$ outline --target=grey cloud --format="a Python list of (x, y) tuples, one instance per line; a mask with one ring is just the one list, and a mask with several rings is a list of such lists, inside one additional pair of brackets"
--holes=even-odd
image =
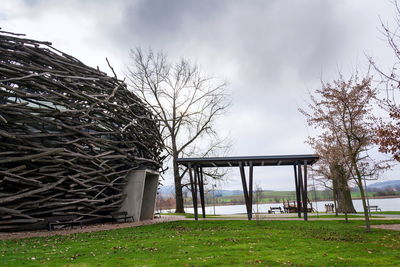
[(218, 16), (218, 14), (223, 13), (224, 1), (188, 1), (172, 0), (168, 1), (158, 0), (152, 0), (150, 1), (140, 1), (131, 3), (126, 6), (122, 15), (121, 26), (116, 33), (117, 36), (125, 41), (129, 40), (134, 45), (138, 42), (152, 46), (168, 45), (168, 43), (172, 43), (180, 39), (180, 35), (192, 31), (195, 35), (197, 28), (196, 24), (201, 24), (202, 22), (211, 20)]
[(317, 77), (324, 65), (336, 64), (340, 53), (346, 49), (354, 30), (349, 26), (344, 12), (331, 1), (254, 1), (250, 2), (236, 1), (141, 1), (128, 5), (122, 15), (121, 23), (117, 29), (113, 28), (113, 33), (126, 49), (139, 45), (164, 50), (171, 54), (211, 61), (210, 54), (232, 58), (239, 63), (240, 76), (236, 77), (238, 81), (251, 82), (251, 90), (255, 93), (263, 93), (266, 89), (266, 85), (270, 85), (268, 90), (281, 90), (278, 85), (282, 79), (287, 78), (283, 76), (284, 71), (293, 70), (304, 80)]
[[(372, 2), (357, 1), (352, 5), (345, 1), (226, 1), (173, 1), (141, 1), (131, 5), (124, 11), (124, 18), (119, 28), (129, 32), (117, 32), (131, 46), (151, 46), (157, 49), (163, 49), (171, 55), (188, 57), (203, 64), (219, 74), (224, 75), (224, 64), (213, 66), (217, 56), (238, 65), (235, 75), (228, 77), (233, 97), (233, 105), (230, 115), (224, 117), (222, 124), (224, 128), (229, 128), (236, 143), (234, 154), (303, 153), (311, 151), (304, 143), (305, 138), (311, 129), (307, 128), (304, 118), (298, 113), (297, 108), (304, 105), (308, 89), (312, 90), (319, 86), (320, 75), (326, 72), (328, 76), (337, 71), (337, 65), (344, 60), (355, 60), (355, 53), (362, 53), (365, 46), (366, 32), (376, 30), (374, 25), (370, 30), (367, 21), (377, 20), (378, 15), (373, 9), (376, 4)], [(365, 14), (361, 15), (359, 6), (364, 3)]]
[[(385, 44), (377, 38), (378, 15), (388, 19), (393, 15), (390, 1), (360, 0), (302, 0), (257, 0), (249, 1), (207, 0), (203, 1), (185, 0), (138, 0), (102, 1), (76, 0), (57, 5), (52, 1), (29, 1), (26, 13), (15, 11), (22, 18), (30, 17), (30, 27), (40, 20), (35, 30), (45, 32), (52, 28), (53, 36), (72, 35), (66, 37), (65, 46), (70, 42), (79, 45), (73, 49), (79, 53), (80, 47), (95, 63), (98, 50), (104, 51), (112, 62), (119, 62), (117, 68), (121, 71), (124, 67), (121, 63), (128, 63), (128, 50), (136, 46), (149, 47), (166, 51), (172, 58), (185, 57), (200, 64), (210, 74), (228, 80), (233, 99), (232, 111), (222, 118), (218, 125), (223, 132), (230, 132), (236, 142), (234, 154), (306, 153), (310, 151), (303, 141), (311, 129), (307, 128), (303, 116), (296, 110), (308, 100), (307, 90), (313, 90), (319, 86), (320, 75), (329, 80), (336, 75), (338, 67), (364, 57), (364, 50), (378, 56), (385, 54)], [(57, 16), (67, 12), (91, 22), (86, 30), (72, 21), (68, 24), (58, 25)], [(267, 169), (265, 175), (284, 177), (283, 171)], [(48, 23), (41, 21), (42, 14), (55, 14)], [(85, 37), (88, 41), (71, 42), (76, 35)], [(7, 14), (0, 15), (1, 22), (7, 22)], [(285, 184), (280, 180), (273, 180), (273, 185)], [(239, 183), (232, 183), (232, 187), (240, 187)], [(79, 34), (75, 31), (70, 29), (79, 29)], [(95, 27), (91, 29), (92, 21)]]

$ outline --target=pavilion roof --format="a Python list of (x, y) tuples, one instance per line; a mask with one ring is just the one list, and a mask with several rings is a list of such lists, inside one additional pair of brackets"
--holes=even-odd
[(185, 166), (192, 165), (190, 166), (207, 167), (233, 167), (242, 165), (244, 166), (248, 166), (251, 164), (253, 166), (282, 166), (295, 165), (300, 163), (310, 165), (314, 164), (319, 158), (319, 156), (315, 154), (303, 154), (299, 155), (279, 155), (257, 156), (245, 156), (223, 157), (215, 157), (193, 158), (178, 158), (177, 163)]

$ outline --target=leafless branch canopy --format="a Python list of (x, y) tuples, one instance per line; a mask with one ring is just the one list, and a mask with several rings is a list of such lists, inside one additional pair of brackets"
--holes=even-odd
[(380, 161), (372, 159), (367, 152), (374, 146), (375, 130), (375, 124), (376, 118), (373, 116), (371, 103), (376, 98), (377, 89), (371, 87), (371, 77), (367, 75), (365, 79), (359, 79), (357, 74), (346, 80), (340, 75), (340, 78), (331, 84), (327, 83), (322, 85), (322, 89), (316, 90), (315, 94), (310, 95), (311, 101), (308, 111), (300, 110), (307, 118), (309, 124), (322, 130), (322, 131), (317, 137), (309, 138), (308, 142), (322, 157), (315, 167), (316, 174), (328, 180), (332, 180), (332, 168), (340, 166), (341, 169), (347, 173), (348, 181), (351, 177), (355, 183), (360, 186), (357, 171), (364, 178), (375, 178), (381, 171), (390, 167), (387, 161)]
[[(175, 64), (168, 63), (166, 55), (162, 52), (156, 53), (150, 50), (144, 54), (141, 49), (131, 50), (131, 58), (133, 63), (129, 69), (129, 78), (132, 88), (151, 109), (161, 124), (161, 131), (166, 148), (172, 162), (174, 175), (177, 207), (176, 212), (183, 212), (182, 181), (183, 175), (179, 174), (179, 167), (176, 161), (178, 157), (203, 156), (215, 155), (225, 151), (231, 144), (224, 139), (220, 139), (215, 129), (216, 118), (225, 113), (229, 105), (225, 89), (225, 84), (202, 74), (198, 67), (183, 59)], [(207, 172), (214, 177), (220, 177), (224, 173)]]
[[(217, 136), (213, 126), (216, 117), (224, 113), (229, 105), (225, 91), (225, 83), (216, 83), (214, 79), (206, 77), (201, 73), (197, 66), (193, 66), (188, 61), (183, 59), (175, 65), (168, 65), (165, 53), (155, 53), (150, 50), (146, 55), (139, 49), (131, 50), (131, 56), (133, 60), (133, 66), (129, 71), (129, 79), (133, 88), (152, 110), (156, 114), (158, 119), (162, 122), (162, 132), (171, 156), (173, 153), (173, 147), (176, 146), (176, 153), (181, 154), (189, 155), (194, 148), (189, 147), (197, 140), (205, 135)], [(216, 142), (205, 148), (205, 150), (210, 150), (206, 154), (221, 146), (221, 142)]]

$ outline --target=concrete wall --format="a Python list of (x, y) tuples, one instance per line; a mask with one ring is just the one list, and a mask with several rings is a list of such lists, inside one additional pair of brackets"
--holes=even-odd
[(123, 193), (127, 195), (121, 207), (120, 211), (127, 211), (129, 216), (133, 216), (134, 221), (153, 219), (155, 207), (157, 187), (158, 187), (159, 173), (151, 170), (135, 170), (130, 172), (127, 176), (128, 181)]

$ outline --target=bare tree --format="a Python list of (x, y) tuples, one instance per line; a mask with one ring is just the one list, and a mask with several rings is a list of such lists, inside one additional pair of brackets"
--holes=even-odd
[[(350, 175), (354, 180), (360, 190), (363, 206), (367, 231), (370, 231), (370, 226), (363, 182), (366, 177), (371, 177), (384, 167), (381, 162), (377, 162), (371, 159), (368, 154), (369, 149), (373, 146), (374, 133), (374, 120), (371, 103), (376, 95), (376, 89), (372, 88), (371, 83), (371, 79), (369, 76), (360, 80), (356, 74), (346, 81), (340, 74), (340, 78), (331, 84), (323, 84), (322, 89), (316, 91), (311, 97), (310, 112), (301, 111), (307, 118), (310, 125), (320, 128), (324, 132), (317, 139), (322, 137), (323, 142), (331, 140), (335, 145), (339, 153), (336, 157), (342, 157)], [(317, 95), (320, 99), (318, 99), (313, 95)]]
[(256, 212), (258, 216), (259, 214), (259, 205), (262, 200), (263, 194), (263, 190), (261, 186), (257, 184), (255, 187), (254, 195), (253, 196), (256, 204), (256, 208), (257, 210)]
[[(172, 162), (172, 167), (175, 186), (176, 208), (176, 213), (184, 213), (184, 208), (182, 188), (186, 184), (182, 181), (185, 174), (184, 170), (180, 173), (177, 161), (179, 157), (215, 155), (219, 151), (226, 151), (230, 145), (228, 141), (220, 138), (215, 130), (215, 120), (226, 112), (229, 105), (224, 82), (220, 82), (213, 78), (205, 76), (196, 65), (192, 65), (188, 60), (183, 59), (176, 63), (172, 64), (167, 61), (167, 55), (161, 52), (155, 53), (150, 50), (144, 54), (141, 49), (131, 50), (132, 65), (129, 69), (129, 79), (134, 90), (156, 115), (162, 126), (162, 132), (167, 152)], [(218, 178), (217, 172), (207, 174), (214, 175)]]

